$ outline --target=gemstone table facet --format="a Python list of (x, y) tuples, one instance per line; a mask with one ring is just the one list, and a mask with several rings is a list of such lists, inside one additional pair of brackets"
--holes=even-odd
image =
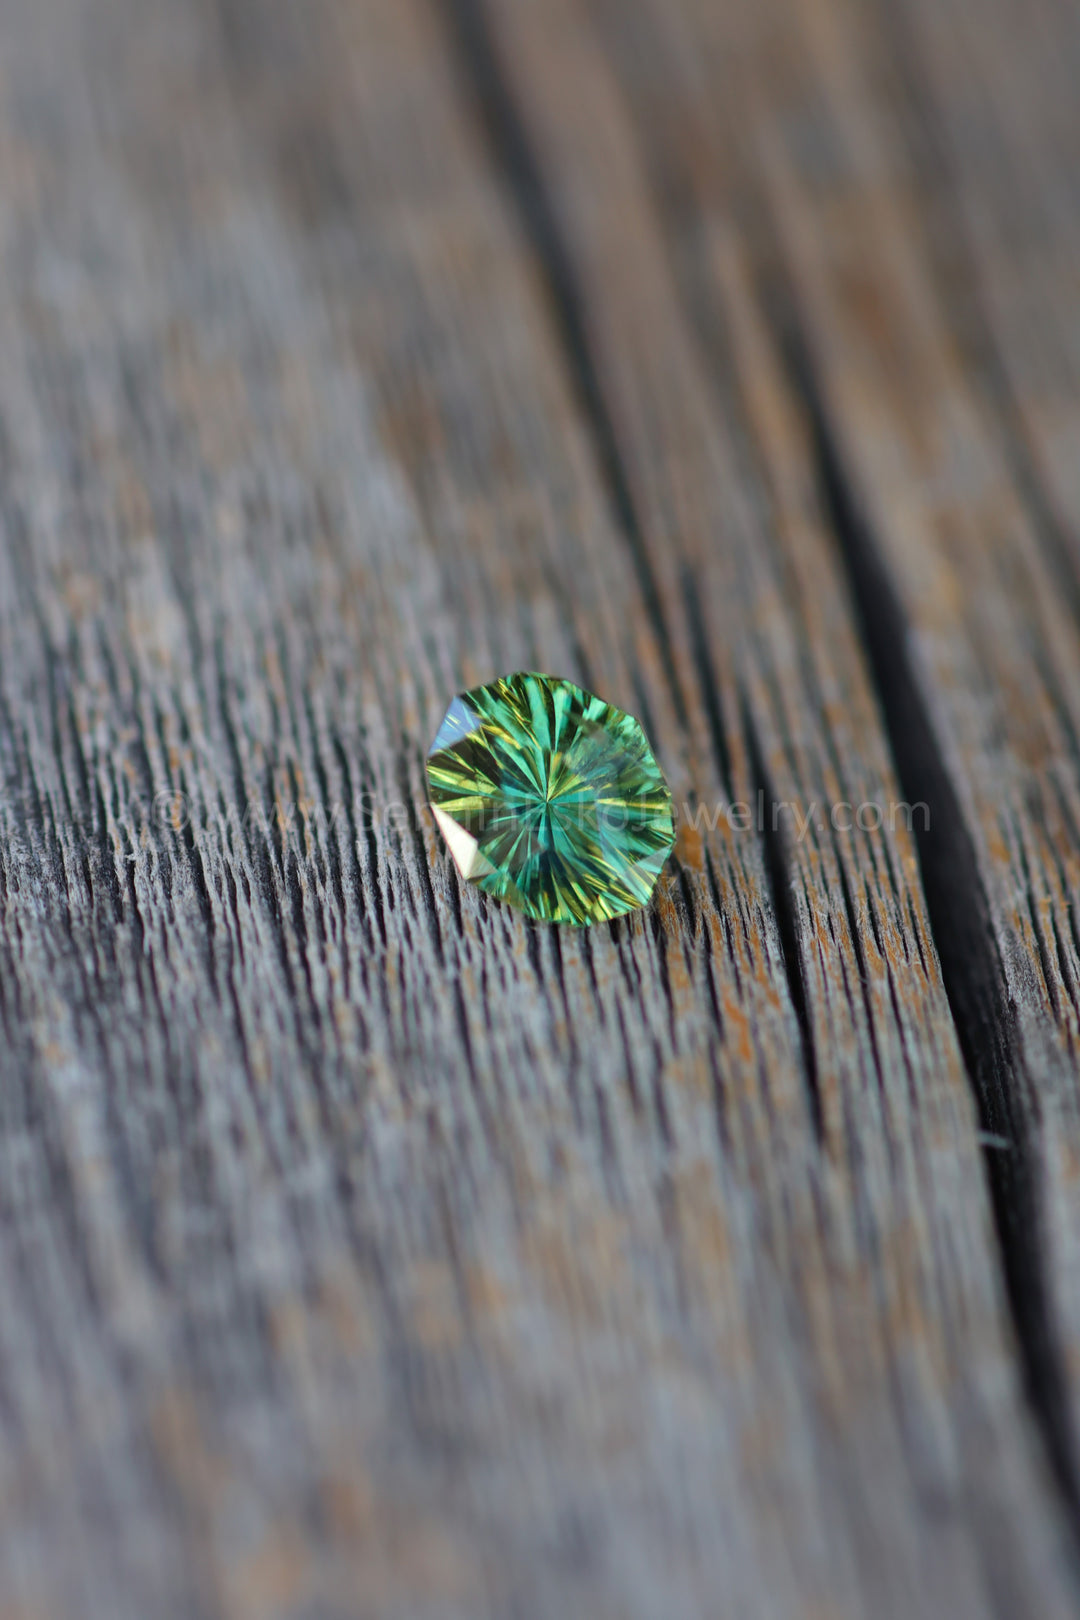
[(463, 693), (452, 699), (426, 760), (432, 810), (462, 877), (538, 919), (579, 924), (608, 920), (646, 904), (675, 841), (671, 793), (638, 721), (570, 682), (535, 673), (517, 673)]

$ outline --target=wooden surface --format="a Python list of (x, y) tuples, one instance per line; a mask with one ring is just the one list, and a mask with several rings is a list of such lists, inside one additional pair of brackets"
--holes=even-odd
[[(0, 1620), (730, 1620), (1054, 1620), (1080, 1611), (1080, 12), (1046, 0), (3, 0), (0, 49)], [(572, 676), (643, 718), (681, 806), (678, 851), (647, 914), (589, 931), (543, 929), (459, 886), (423, 801), (423, 754), (451, 692), (521, 666)]]

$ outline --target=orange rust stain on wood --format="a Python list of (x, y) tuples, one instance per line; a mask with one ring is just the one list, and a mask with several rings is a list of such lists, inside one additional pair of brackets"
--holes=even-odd
[(725, 1031), (731, 1032), (730, 1044), (734, 1055), (742, 1068), (749, 1072), (752, 1068), (755, 1051), (754, 1030), (750, 1016), (732, 989), (726, 989), (723, 998), (723, 1014)]
[(675, 852), (680, 864), (699, 875), (704, 871), (704, 845), (701, 830), (684, 817), (679, 821), (676, 841)]
[(336, 1537), (357, 1539), (369, 1536), (377, 1519), (378, 1499), (375, 1483), (356, 1461), (348, 1473), (328, 1474), (321, 1482), (320, 1497)]
[(625, 1291), (628, 1279), (623, 1248), (625, 1229), (619, 1219), (598, 1209), (574, 1207), (571, 1211), (550, 1212), (541, 1223), (534, 1222), (523, 1236), (523, 1253), (527, 1266), (536, 1275), (549, 1307), (558, 1314), (585, 1325), (600, 1326), (607, 1320), (610, 1296)]
[(511, 1302), (506, 1290), (493, 1268), (483, 1263), (473, 1263), (466, 1270), (465, 1285), (470, 1307), (477, 1317), (489, 1321), (494, 1321), (506, 1314)]
[(254, 1551), (226, 1563), (222, 1569), (222, 1589), (229, 1620), (260, 1620), (264, 1617), (287, 1614), (301, 1601), (316, 1579), (312, 1551), (305, 1530), (292, 1520), (284, 1520), (268, 1527)]
[(149, 1414), (150, 1433), (163, 1466), (176, 1483), (188, 1503), (202, 1512), (210, 1512), (229, 1482), (230, 1470), (208, 1441), (202, 1411), (193, 1396), (185, 1389), (175, 1385), (156, 1398)]
[(453, 1272), (447, 1264), (429, 1259), (415, 1260), (410, 1269), (410, 1293), (409, 1312), (413, 1336), (426, 1351), (450, 1352), (458, 1348), (464, 1340), (464, 1325)]

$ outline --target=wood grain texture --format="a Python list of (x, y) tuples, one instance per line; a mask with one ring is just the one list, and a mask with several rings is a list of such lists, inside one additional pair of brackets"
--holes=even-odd
[[(1078, 954), (1075, 915), (1078, 881), (1080, 644), (1066, 548), (1052, 522), (993, 361), (992, 338), (972, 319), (970, 278), (957, 274), (964, 243), (958, 213), (943, 206), (941, 174), (901, 140), (906, 85), (897, 86), (895, 34), (875, 35), (855, 8), (807, 7), (782, 19), (791, 55), (775, 70), (790, 120), (757, 125), (757, 172), (770, 197), (808, 401), (815, 416), (823, 472), (869, 634), (905, 788), (931, 799), (936, 817), (923, 854), (935, 931), (960, 1032), (987, 1124), (1014, 1140), (1013, 1157), (995, 1168), (1007, 1272), (1030, 1355), (1030, 1377), (1067, 1491), (1076, 1498), (1075, 1393), (1077, 1294), (1075, 1172)], [(819, 125), (820, 152), (808, 162), (809, 142), (782, 132)], [(714, 60), (732, 62), (730, 37), (713, 34)], [(751, 59), (776, 64), (771, 34)]]
[[(1057, 265), (1044, 342), (1066, 342), (1071, 233), (1061, 127), (1077, 130), (1065, 92), (1027, 120), (1028, 79), (999, 60), (1021, 26), (1000, 0), (960, 108), (946, 106), (950, 61), (984, 25), (972, 0), (892, 11), (814, 0), (10, 0), (0, 13), (0, 1490), (0, 1616), (594, 1618), (1072, 1615), (1077, 1612), (1076, 1237), (1080, 656), (1065, 442), (1076, 397), (1063, 370), (1052, 413), (1024, 367), (1039, 274)], [(643, 718), (682, 808), (678, 851), (647, 914), (591, 931), (542, 929), (460, 887), (423, 802), (423, 751), (453, 690), (521, 666), (573, 676)], [(1001, 225), (1031, 166), (1047, 190), (1038, 230)], [(986, 168), (969, 131), (981, 118), (1016, 161)], [(970, 265), (986, 299), (973, 326), (961, 306)], [(1062, 54), (1080, 49), (1047, 9), (1045, 28)]]

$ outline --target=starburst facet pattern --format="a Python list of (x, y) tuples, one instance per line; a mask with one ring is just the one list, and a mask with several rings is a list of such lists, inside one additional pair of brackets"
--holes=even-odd
[(463, 877), (540, 920), (585, 924), (612, 918), (646, 904), (674, 841), (671, 793), (638, 721), (567, 680), (521, 672), (458, 695), (451, 702), (428, 755), (427, 772), (432, 809)]

